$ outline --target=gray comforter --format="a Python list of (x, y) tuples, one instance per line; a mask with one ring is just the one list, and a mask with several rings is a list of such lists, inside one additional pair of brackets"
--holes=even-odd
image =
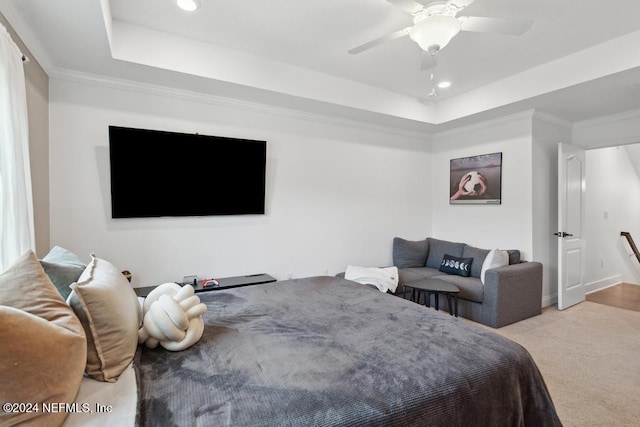
[(541, 373), (526, 350), (512, 341), (448, 315), (343, 279), (327, 277), (316, 277), (198, 294), (208, 307), (203, 338), (188, 350), (173, 353), (160, 348), (153, 350), (140, 347), (135, 363), (139, 377), (139, 425), (146, 426), (524, 426), (561, 426)]

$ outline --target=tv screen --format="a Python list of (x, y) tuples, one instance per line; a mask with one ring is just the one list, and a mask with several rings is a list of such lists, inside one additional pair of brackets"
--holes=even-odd
[(109, 126), (109, 140), (112, 218), (264, 214), (265, 204), (266, 141), (251, 140), (121, 127)]

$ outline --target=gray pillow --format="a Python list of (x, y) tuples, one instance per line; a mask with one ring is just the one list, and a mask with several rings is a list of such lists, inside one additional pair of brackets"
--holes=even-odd
[(407, 268), (424, 267), (429, 248), (427, 240), (415, 241), (411, 241), (396, 237), (393, 239), (393, 265), (399, 268)]
[(482, 249), (467, 245), (465, 245), (463, 252), (463, 258), (473, 258), (473, 261), (471, 265), (471, 276), (474, 277), (480, 278), (481, 274), (482, 266), (486, 257), (491, 250)]
[(448, 254), (455, 257), (462, 257), (465, 243), (459, 243), (435, 239), (433, 238), (427, 238), (429, 251), (428, 252), (428, 256), (426, 260), (426, 267), (439, 269), (445, 254)]
[(85, 263), (75, 254), (56, 245), (40, 262), (46, 273), (64, 300), (66, 301), (71, 291), (70, 285), (78, 280), (86, 267)]

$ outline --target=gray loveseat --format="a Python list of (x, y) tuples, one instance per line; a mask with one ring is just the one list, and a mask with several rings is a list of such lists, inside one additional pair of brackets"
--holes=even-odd
[[(537, 315), (541, 313), (542, 286), (542, 264), (538, 262), (520, 262), (520, 250), (508, 250), (510, 265), (486, 270), (484, 284), (480, 278), (483, 264), (490, 251), (474, 247), (467, 244), (429, 238), (419, 241), (411, 241), (396, 237), (393, 242), (393, 264), (399, 268), (399, 284), (395, 294), (406, 297), (408, 289), (403, 286), (417, 280), (436, 277), (454, 284), (458, 287), (459, 315), (491, 327), (498, 328)], [(459, 275), (443, 273), (440, 269), (444, 255), (460, 258), (472, 258), (469, 277), (463, 277)], [(445, 299), (444, 307), (448, 309)]]

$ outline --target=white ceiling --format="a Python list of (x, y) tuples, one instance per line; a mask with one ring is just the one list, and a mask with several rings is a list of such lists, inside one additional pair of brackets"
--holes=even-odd
[(178, 9), (173, 0), (0, 0), (0, 9), (49, 74), (87, 73), (269, 104), (418, 129), (438, 130), (490, 117), (534, 109), (572, 123), (640, 108), (640, 3), (636, 0), (476, 0), (460, 14), (465, 15), (533, 20), (530, 30), (521, 36), (463, 32), (439, 53), (436, 76), (453, 81), (453, 86), (428, 103), (418, 101), (430, 91), (429, 71), (420, 71), (420, 48), (406, 36), (356, 55), (346, 53), (350, 48), (411, 25), (411, 16), (386, 0), (245, 0), (239, 1), (201, 0), (200, 10), (191, 14)]

